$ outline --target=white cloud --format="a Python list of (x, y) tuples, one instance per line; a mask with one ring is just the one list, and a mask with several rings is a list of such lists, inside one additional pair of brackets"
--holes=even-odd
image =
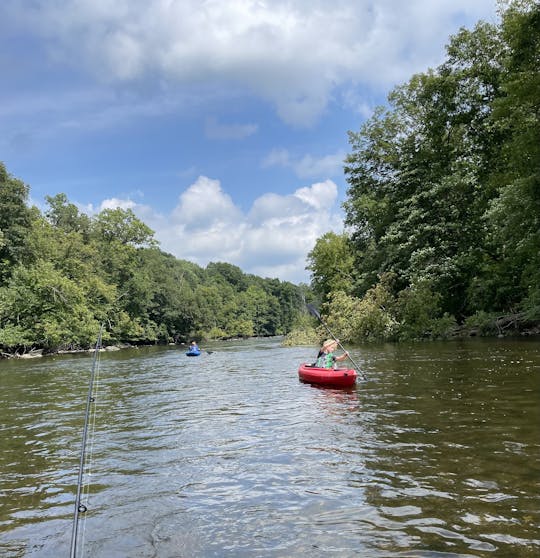
[(289, 195), (266, 194), (255, 200), (249, 212), (243, 213), (223, 190), (219, 181), (201, 176), (179, 196), (176, 206), (166, 215), (155, 212), (149, 206), (115, 198), (103, 201), (99, 207), (116, 207), (130, 208), (149, 226), (155, 231), (161, 248), (181, 259), (186, 259), (203, 266), (212, 261), (223, 261), (238, 265), (244, 272), (296, 282), (309, 282), (309, 276), (305, 269), (307, 255), (319, 237), (330, 230), (340, 231), (343, 227), (337, 206), (337, 186), (330, 180), (301, 188)]
[(179, 198), (179, 202), (172, 213), (172, 217), (175, 223), (181, 223), (186, 229), (195, 231), (219, 228), (223, 225), (233, 225), (241, 216), (240, 210), (236, 208), (231, 198), (223, 192), (219, 181), (200, 176), (195, 183), (188, 188)]
[[(253, 0), (181, 0), (80, 0), (73, 2), (62, 0), (39, 0), (21, 4), (19, 0), (3, 0), (0, 16), (11, 28), (42, 38), (51, 63), (57, 66), (70, 65), (104, 83), (118, 84), (140, 82), (164, 91), (175, 90), (175, 86), (207, 92), (216, 88), (218, 82), (247, 91), (273, 104), (283, 120), (294, 125), (310, 125), (322, 114), (336, 91), (341, 90), (345, 97), (352, 98), (350, 91), (360, 86), (381, 92), (442, 60), (444, 44), (460, 25), (473, 23), (486, 16), (494, 20), (496, 0), (450, 0), (397, 2), (393, 0), (275, 0), (268, 2)], [(365, 103), (357, 102), (358, 106), (365, 110)]]
[(126, 210), (135, 208), (137, 205), (134, 201), (130, 200), (125, 200), (117, 198), (111, 198), (102, 201), (99, 207), (98, 212), (106, 209), (114, 209), (118, 208)]
[(304, 179), (315, 179), (335, 176), (343, 174), (343, 163), (347, 153), (343, 151), (317, 158), (309, 154), (299, 158), (293, 158), (287, 149), (281, 148), (272, 150), (265, 158), (262, 163), (262, 167), (279, 166), (287, 168), (291, 168), (298, 177)]
[(296, 196), (310, 206), (318, 210), (324, 211), (326, 207), (332, 207), (337, 198), (337, 186), (330, 180), (326, 180), (325, 182), (313, 184), (311, 187), (307, 187), (301, 188), (295, 192)]

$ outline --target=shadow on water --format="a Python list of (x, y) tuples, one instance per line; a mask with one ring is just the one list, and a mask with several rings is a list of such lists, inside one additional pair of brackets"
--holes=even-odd
[[(278, 339), (220, 343), (205, 347), (212, 353), (189, 359), (179, 347), (154, 347), (103, 354), (101, 360), (87, 499), (89, 510), (82, 522), (81, 555), (99, 557), (294, 556), (439, 557), (507, 556), (529, 558), (539, 554), (539, 448), (540, 343), (517, 340), (469, 340), (461, 342), (367, 346), (350, 351), (371, 379), (350, 390), (321, 389), (298, 382), (297, 364), (313, 357), (314, 348), (282, 348)], [(83, 415), (91, 358), (67, 356), (39, 361), (0, 362), (2, 416), (0, 522), (2, 556), (56, 556), (68, 554)]]

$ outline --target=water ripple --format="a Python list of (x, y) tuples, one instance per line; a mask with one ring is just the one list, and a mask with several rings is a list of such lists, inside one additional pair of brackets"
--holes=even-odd
[[(365, 368), (371, 380), (347, 391), (317, 388), (297, 382), (296, 365), (312, 356), (308, 348), (283, 348), (276, 339), (218, 344), (198, 359), (188, 359), (176, 348), (151, 348), (107, 354), (102, 356), (90, 469), (86, 471), (88, 512), (83, 521), (84, 555), (96, 557), (324, 557), (453, 557), (510, 556), (531, 558), (539, 553), (538, 383), (529, 374), (540, 362), (535, 345), (491, 346), (484, 343), (382, 346), (351, 352)], [(0, 374), (3, 384), (0, 400), (4, 413), (0, 468), (3, 472), (3, 490), (0, 502), (0, 555), (55, 557), (68, 550), (89, 357), (67, 357), (47, 361), (9, 364)]]

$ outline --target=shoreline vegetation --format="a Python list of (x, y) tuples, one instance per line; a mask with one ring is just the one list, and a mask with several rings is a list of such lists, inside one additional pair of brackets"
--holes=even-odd
[[(458, 327), (446, 337), (427, 337), (423, 339), (406, 339), (410, 342), (414, 341), (423, 342), (433, 340), (444, 340), (449, 341), (453, 340), (480, 337), (484, 338), (513, 339), (517, 338), (540, 337), (540, 324), (523, 324), (516, 315), (510, 316), (499, 316), (493, 326), (497, 330), (490, 333), (483, 332), (478, 328), (472, 328)], [(94, 353), (96, 347), (47, 350), (32, 347), (25, 351), (9, 353), (2, 351), (0, 355), (0, 359), (31, 359), (57, 355)], [(283, 346), (319, 346), (322, 339), (328, 337), (322, 329), (313, 327), (308, 329), (293, 330), (283, 337)], [(189, 342), (149, 342), (147, 343), (117, 343), (100, 347), (99, 352), (114, 352), (126, 349), (137, 349), (142, 347), (163, 346), (175, 346), (185, 349), (189, 348)], [(244, 341), (250, 339), (256, 339), (256, 337), (238, 338), (227, 339), (221, 341)], [(381, 338), (373, 342), (385, 342)], [(349, 343), (351, 340), (343, 340)]]
[(416, 75), (390, 92), (385, 106), (378, 107), (357, 132), (348, 132), (351, 149), (344, 166), (348, 189), (344, 206), (346, 231), (342, 234), (330, 232), (318, 239), (308, 258), (314, 294), (322, 302), (321, 313), (339, 338), (354, 341), (446, 338), (461, 334), (500, 336), (512, 331), (537, 331), (540, 320), (540, 58), (540, 3), (532, 0), (508, 1), (500, 11), (500, 23), (479, 22), (472, 30), (462, 28), (447, 44), (445, 60), (437, 67)]
[[(487, 338), (510, 339), (530, 337), (540, 337), (540, 324), (531, 325), (523, 328), (515, 327), (517, 323), (515, 316), (499, 316), (498, 333), (486, 334), (476, 328), (468, 329), (462, 327), (458, 328), (451, 334), (446, 337), (415, 339), (408, 339), (409, 342), (415, 341), (422, 342), (433, 340), (442, 340), (449, 341), (453, 340), (480, 337)], [(94, 353), (95, 347), (81, 348), (47, 350), (32, 347), (24, 352), (17, 352), (9, 353), (4, 351), (0, 352), (0, 359), (32, 359), (51, 356), (75, 354)], [(312, 328), (307, 330), (293, 330), (283, 337), (283, 346), (311, 346), (318, 347), (322, 339), (328, 336), (321, 329)], [(126, 349), (137, 349), (142, 347), (165, 346), (176, 346), (186, 350), (190, 344), (186, 342), (149, 342), (147, 343), (118, 343), (100, 347), (99, 352), (114, 352)], [(221, 341), (245, 341), (249, 339), (256, 339), (256, 337), (240, 338), (227, 339)], [(371, 342), (385, 342), (379, 339)]]
[[(411, 337), (399, 339), (385, 339), (378, 337), (351, 340), (337, 334), (342, 342), (355, 344), (380, 343), (391, 342), (395, 343), (408, 342), (450, 341), (458, 339), (476, 338), (497, 339), (538, 337), (540, 341), (540, 323), (517, 323), (513, 316), (500, 316), (489, 331), (476, 327), (457, 326), (443, 335), (432, 335), (428, 333), (421, 337)], [(322, 328), (292, 330), (284, 339), (284, 346), (320, 345), (321, 340), (328, 336)]]
[(105, 209), (91, 217), (83, 213), (62, 194), (47, 198), (48, 208), (43, 214), (36, 206), (28, 207), (29, 187), (8, 173), (0, 162), (0, 350), (3, 355), (33, 353), (94, 347), (98, 331), (103, 323), (102, 345), (107, 346), (167, 343), (173, 341), (220, 339), (281, 335), (289, 332), (300, 308), (307, 286), (245, 273), (239, 267), (223, 262), (211, 262), (204, 268), (194, 263), (179, 259), (159, 249), (152, 230), (139, 220), (131, 210)]

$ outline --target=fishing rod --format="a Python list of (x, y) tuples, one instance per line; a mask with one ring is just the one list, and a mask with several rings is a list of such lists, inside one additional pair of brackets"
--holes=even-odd
[(339, 340), (335, 337), (327, 325), (323, 320), (320, 314), (315, 307), (311, 304), (306, 304), (309, 313), (318, 319), (320, 323), (324, 326), (330, 335), (336, 342), (341, 349), (346, 353), (349, 359), (353, 364), (364, 380), (367, 381), (367, 377), (357, 364), (352, 358), (349, 354), (347, 350), (343, 347)]
[(87, 507), (81, 502), (82, 482), (85, 463), (86, 451), (86, 444), (87, 440), (91, 406), (95, 399), (93, 395), (94, 380), (98, 363), (99, 348), (101, 348), (103, 325), (102, 323), (99, 331), (95, 347), (91, 374), (88, 391), (84, 426), (83, 430), (77, 486), (71, 542), (71, 547), (70, 558), (75, 558), (77, 550), (78, 525), (79, 515), (87, 511)]

